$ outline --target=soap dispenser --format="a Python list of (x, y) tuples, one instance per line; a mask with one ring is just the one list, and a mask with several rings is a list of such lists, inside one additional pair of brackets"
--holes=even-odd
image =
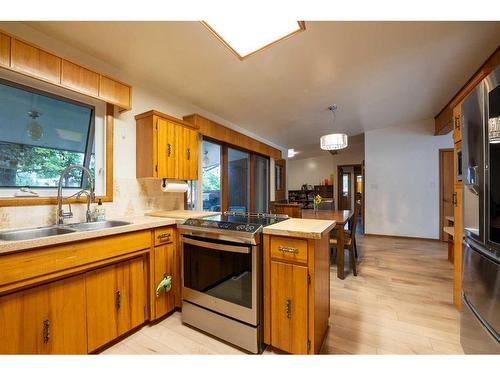
[(98, 221), (104, 221), (106, 220), (105, 209), (102, 203), (102, 199), (98, 199), (98, 203), (95, 209), (95, 220)]

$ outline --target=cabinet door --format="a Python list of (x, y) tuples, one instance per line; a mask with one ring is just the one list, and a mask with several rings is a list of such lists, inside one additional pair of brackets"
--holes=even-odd
[(157, 118), (157, 135), (158, 133), (157, 142), (158, 164), (158, 177), (163, 178), (171, 178), (173, 179), (178, 178), (178, 157), (179, 149), (178, 151), (179, 137), (179, 126), (176, 125), (161, 118)]
[(87, 352), (84, 277), (79, 276), (29, 289), (0, 298), (0, 331), (5, 339), (0, 340), (0, 354), (83, 354)]
[(143, 257), (92, 271), (87, 273), (86, 281), (87, 303), (88, 350), (93, 351), (144, 322), (146, 306), (146, 284)]
[[(177, 288), (177, 270), (175, 264), (175, 248), (173, 243), (155, 247), (154, 250), (154, 265), (153, 288), (151, 295), (154, 300), (154, 319), (157, 319), (170, 312), (175, 308), (175, 292)], [(166, 276), (172, 276), (172, 282), (170, 291), (165, 290), (161, 290), (158, 296), (156, 294), (156, 289), (158, 285), (163, 279)]]
[(87, 322), (88, 334), (88, 349), (90, 353), (118, 336), (118, 316), (117, 311), (120, 297), (117, 285), (115, 265), (106, 267), (86, 273)]
[(188, 149), (187, 154), (189, 169), (187, 179), (192, 180), (196, 180), (198, 177), (198, 132), (194, 130), (188, 129)]
[(0, 65), (6, 66), (10, 66), (10, 59), (11, 43), (11, 39), (8, 35), (0, 33)]
[(59, 84), (60, 82), (61, 58), (58, 57), (33, 46), (16, 39), (15, 38), (12, 42), (11, 66), (13, 69), (44, 80)]
[(144, 258), (140, 257), (118, 265), (116, 266), (117, 286), (116, 303), (117, 301), (117, 330), (119, 336), (134, 328), (140, 325), (145, 321), (146, 317), (147, 292), (146, 285), (146, 276)]
[(277, 262), (271, 261), (271, 345), (277, 348), (293, 354), (307, 354), (308, 350), (308, 269), (305, 267)]

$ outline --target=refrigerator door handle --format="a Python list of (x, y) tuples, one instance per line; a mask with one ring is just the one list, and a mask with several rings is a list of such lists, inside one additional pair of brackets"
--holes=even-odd
[(469, 166), (467, 172), (466, 181), (466, 185), (475, 195), (479, 196), (479, 186), (477, 182), (477, 174), (478, 166)]

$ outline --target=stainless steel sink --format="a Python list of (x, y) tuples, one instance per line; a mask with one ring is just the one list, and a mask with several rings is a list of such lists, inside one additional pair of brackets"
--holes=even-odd
[(18, 230), (14, 230), (10, 231), (0, 232), (0, 240), (9, 241), (29, 240), (38, 238), (58, 235), (72, 233), (76, 231), (75, 229), (57, 226), (53, 226), (49, 227), (45, 227), (30, 229)]
[(117, 227), (131, 224), (130, 222), (115, 220), (108, 220), (110, 221), (92, 222), (87, 222), (75, 224), (69, 224), (65, 226), (74, 229), (78, 231), (86, 231), (103, 229)]

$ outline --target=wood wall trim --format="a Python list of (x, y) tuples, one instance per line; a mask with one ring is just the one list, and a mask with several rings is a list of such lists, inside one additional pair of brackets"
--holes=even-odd
[(198, 127), (199, 131), (203, 136), (232, 145), (236, 146), (242, 149), (266, 156), (277, 160), (282, 158), (281, 151), (273, 147), (227, 127), (207, 118), (195, 113), (190, 115), (184, 116), (183, 120)]
[(435, 135), (443, 135), (448, 133), (453, 130), (453, 108), (459, 104), (477, 85), (482, 80), (496, 68), (500, 63), (500, 45), (496, 49), (481, 66), (450, 100), (434, 118), (435, 120)]
[[(99, 198), (103, 202), (113, 202), (113, 191), (114, 187), (113, 182), (113, 170), (114, 166), (113, 157), (114, 120), (114, 106), (107, 102), (106, 109), (106, 148), (105, 152), (106, 156), (106, 194), (101, 196), (96, 196), (96, 202)], [(57, 196), (52, 196), (50, 197), (0, 197), (0, 207), (21, 206), (50, 205), (57, 205)], [(64, 203), (86, 203), (86, 197), (66, 199), (65, 198)]]
[(152, 110), (136, 115), (135, 117), (135, 121), (152, 116), (158, 116), (174, 122), (181, 125), (191, 128), (195, 129), (199, 129), (197, 125), (186, 121), (156, 110)]
[[(52, 84), (59, 87), (110, 103), (117, 106), (120, 112), (130, 110), (132, 106), (132, 87), (128, 84), (104, 74), (99, 73), (88, 67), (72, 60), (62, 57), (58, 54), (47, 50), (7, 32), (0, 30), (0, 67), (33, 78)], [(97, 94), (91, 84), (91, 88), (78, 87), (80, 85), (68, 84), (67, 78), (68, 70), (64, 79), (64, 70), (63, 66), (65, 62), (74, 65), (75, 68), (80, 68), (86, 72), (87, 78), (81, 81), (89, 83), (88, 77), (94, 74), (99, 76), (98, 85), (99, 83)], [(111, 96), (101, 91), (101, 82), (104, 79), (111, 81), (115, 87)], [(25, 49), (32, 50), (30, 54), (23, 51), (18, 56), (16, 53), (17, 49), (21, 47)], [(35, 62), (39, 69), (33, 69), (32, 62)], [(20, 57), (24, 61), (16, 62), (16, 56)], [(80, 75), (79, 79), (84, 78)]]

